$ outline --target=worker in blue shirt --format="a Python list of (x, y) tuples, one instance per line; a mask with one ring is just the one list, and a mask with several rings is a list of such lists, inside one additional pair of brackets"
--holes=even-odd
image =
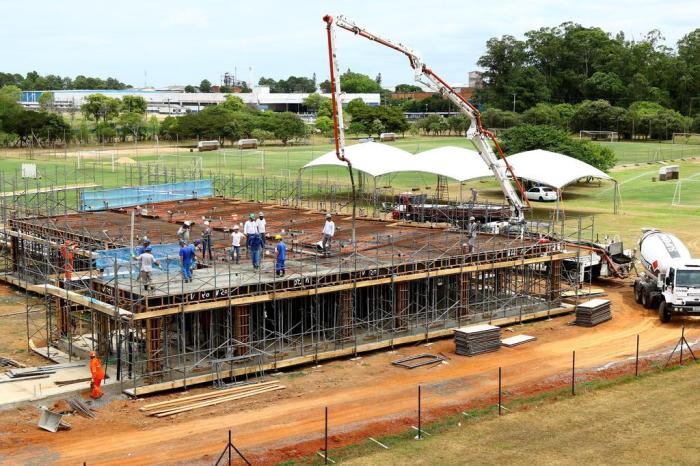
[(284, 242), (282, 235), (278, 234), (274, 237), (278, 242), (275, 249), (276, 260), (275, 265), (275, 270), (276, 276), (281, 277), (285, 276), (285, 264), (287, 252), (287, 248)]
[(257, 270), (260, 266), (262, 247), (262, 241), (259, 234), (253, 234), (248, 237), (248, 247), (250, 254), (252, 260), (253, 268)]
[(135, 251), (135, 255), (137, 256), (144, 253), (145, 252), (145, 248), (150, 246), (151, 242), (147, 236), (144, 236), (142, 245), (137, 246), (136, 250)]
[(191, 276), (192, 278), (191, 269), (193, 264), (194, 254), (194, 249), (192, 245), (188, 245), (184, 240), (180, 240), (180, 249), (179, 254), (180, 258), (181, 272), (185, 283), (191, 282)]

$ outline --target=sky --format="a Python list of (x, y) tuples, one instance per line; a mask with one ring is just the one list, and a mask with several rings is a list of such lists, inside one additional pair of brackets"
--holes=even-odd
[[(551, 0), (492, 0), (485, 2), (462, 0), (429, 1), (331, 0), (275, 0), (242, 2), (234, 0), (152, 0), (108, 2), (103, 0), (34, 0), (31, 5), (15, 0), (0, 0), (4, 20), (0, 32), (0, 71), (23, 73), (34, 70), (42, 74), (111, 76), (136, 87), (195, 84), (206, 78), (216, 85), (225, 72), (236, 73), (239, 79), (258, 81), (261, 76), (279, 78), (317, 74), (319, 82), (328, 77), (328, 66), (324, 24), (321, 19), (324, 14), (343, 15), (374, 34), (403, 43), (420, 53), (425, 63), (452, 84), (467, 83), (467, 72), (474, 70), (489, 38), (509, 34), (522, 39), (524, 32), (570, 21), (639, 39), (650, 30), (659, 28), (671, 48), (684, 35), (700, 25), (700, 2), (696, 0), (591, 0), (585, 1)], [(385, 87), (412, 82), (413, 76), (405, 58), (397, 53), (343, 31), (337, 31), (338, 58), (342, 70), (348, 69), (374, 76), (381, 72)]]

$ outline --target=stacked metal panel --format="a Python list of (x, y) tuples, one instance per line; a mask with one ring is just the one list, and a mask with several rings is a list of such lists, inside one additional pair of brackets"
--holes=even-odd
[(471, 356), (489, 352), (497, 351), (501, 347), (500, 334), (500, 328), (498, 327), (486, 324), (478, 324), (455, 329), (455, 337), (456, 353), (460, 355)]
[(574, 324), (579, 326), (588, 327), (592, 327), (612, 319), (610, 304), (610, 300), (598, 299), (594, 299), (578, 304), (576, 308), (576, 318)]

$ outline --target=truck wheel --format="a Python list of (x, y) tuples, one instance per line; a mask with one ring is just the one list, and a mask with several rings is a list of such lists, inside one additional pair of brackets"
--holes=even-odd
[(671, 319), (671, 306), (667, 305), (666, 301), (661, 301), (660, 305), (659, 306), (659, 317), (661, 322), (664, 323), (668, 323)]
[(645, 308), (650, 309), (653, 307), (653, 301), (648, 290), (646, 288), (642, 288), (641, 293), (641, 303)]
[(634, 295), (636, 303), (641, 304), (642, 302), (642, 286), (640, 285), (635, 284), (634, 289)]

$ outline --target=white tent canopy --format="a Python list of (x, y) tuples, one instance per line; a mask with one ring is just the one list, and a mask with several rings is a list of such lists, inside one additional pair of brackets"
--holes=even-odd
[[(346, 146), (345, 155), (351, 162), (354, 168), (373, 177), (394, 173), (413, 172), (420, 172), (443, 176), (459, 181), (464, 181), (493, 175), (476, 151), (464, 148), (449, 146), (432, 149), (414, 155), (401, 149), (388, 145), (370, 142)], [(303, 169), (322, 166), (335, 166), (343, 167), (347, 165), (336, 157), (335, 151), (331, 151), (306, 164)]]
[(430, 173), (453, 179), (461, 182), (474, 179), (492, 176), (493, 174), (477, 152), (469, 149), (451, 146), (445, 146), (421, 152), (415, 155), (411, 171), (416, 171)]
[[(383, 144), (371, 142), (355, 144), (345, 148), (345, 156), (351, 163), (353, 168), (365, 173), (373, 177), (379, 176), (394, 172), (407, 171), (405, 167), (411, 163), (414, 157), (411, 153), (395, 147)], [(305, 165), (304, 169), (313, 167), (324, 166), (336, 166), (345, 167), (348, 165), (337, 158), (335, 151), (331, 151), (313, 160)]]
[[(402, 172), (420, 172), (443, 176), (459, 181), (464, 181), (493, 176), (491, 171), (476, 151), (458, 147), (448, 146), (427, 150), (414, 155), (404, 150), (388, 145), (370, 142), (346, 146), (345, 153), (354, 168), (373, 177)], [(581, 178), (589, 177), (612, 180), (610, 176), (589, 164), (565, 155), (538, 149), (511, 155), (507, 159), (517, 177), (559, 189)], [(347, 165), (336, 157), (335, 151), (331, 151), (306, 164), (303, 169), (321, 166), (335, 166), (343, 167)], [(500, 159), (498, 163), (504, 164)]]
[(589, 177), (612, 180), (610, 176), (598, 169), (584, 162), (565, 155), (548, 151), (537, 149), (508, 156), (507, 159), (517, 177), (559, 189), (581, 178)]

